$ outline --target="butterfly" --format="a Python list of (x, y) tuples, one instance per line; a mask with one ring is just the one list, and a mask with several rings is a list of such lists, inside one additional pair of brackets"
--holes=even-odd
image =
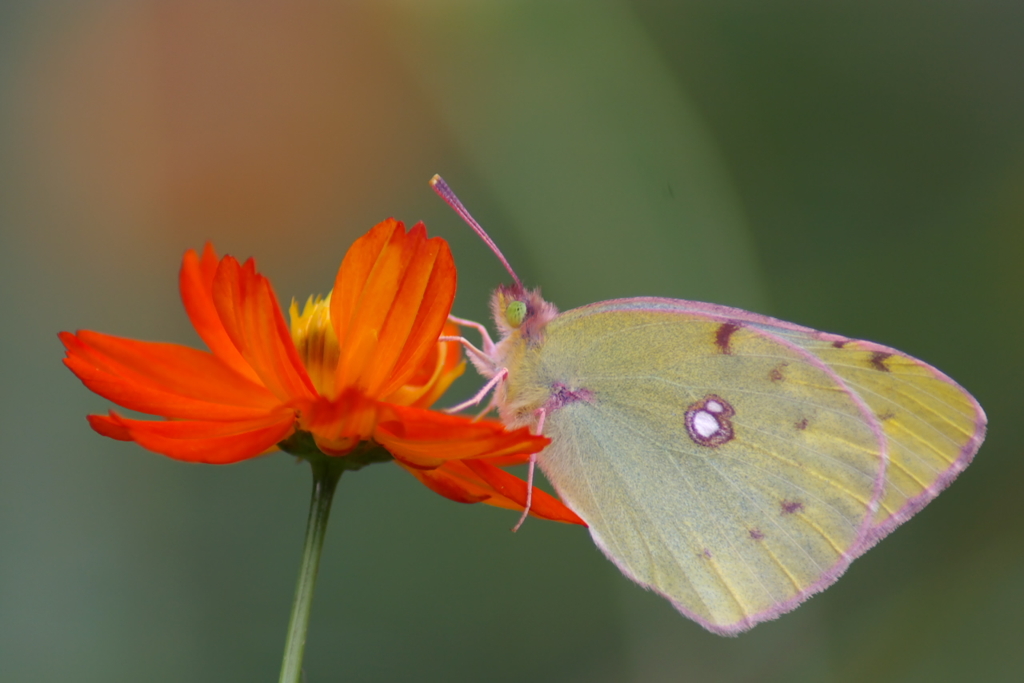
[(514, 279), (512, 285), (499, 285), (490, 302), (501, 340), (493, 342), (482, 324), (452, 318), (482, 333), (482, 349), (460, 337), (471, 361), (488, 382), (462, 409), (487, 398), (509, 428), (529, 425), (552, 440), (549, 446), (531, 459), (530, 480), (536, 462), (562, 500), (586, 522), (596, 545), (628, 578), (668, 599), (678, 611), (715, 633), (732, 636), (791, 610), (838, 579), (852, 561), (935, 498), (969, 464), (984, 439), (987, 419), (977, 400), (941, 371), (892, 348), (819, 331), (735, 308), (683, 300), (641, 297), (600, 302), (561, 313), (536, 290), (526, 290), (500, 251), (441, 178), (435, 175), (430, 185), (486, 242)]

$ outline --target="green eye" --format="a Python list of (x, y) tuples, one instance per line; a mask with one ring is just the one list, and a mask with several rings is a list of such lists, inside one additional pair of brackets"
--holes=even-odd
[(525, 319), (527, 312), (527, 307), (524, 301), (512, 301), (507, 305), (505, 312), (505, 316), (508, 323), (515, 328), (519, 327)]

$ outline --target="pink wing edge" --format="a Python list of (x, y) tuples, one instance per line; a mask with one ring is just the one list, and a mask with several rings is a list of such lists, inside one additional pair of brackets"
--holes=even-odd
[(564, 312), (558, 317), (571, 317), (624, 310), (693, 313), (724, 323), (745, 323), (807, 334), (815, 339), (831, 342), (858, 342), (870, 349), (909, 358), (923, 365), (939, 379), (954, 386), (969, 398), (975, 410), (975, 432), (963, 447), (959, 456), (925, 491), (910, 500), (899, 510), (877, 525), (871, 523), (884, 492), (885, 472), (888, 462), (888, 451), (883, 433), (877, 419), (863, 401), (833, 370), (809, 351), (761, 328), (756, 328), (758, 332), (807, 356), (814, 365), (824, 370), (846, 389), (869, 420), (872, 430), (880, 441), (881, 459), (873, 497), (867, 514), (854, 542), (835, 564), (823, 573), (818, 580), (791, 598), (732, 624), (721, 625), (708, 622), (654, 587), (636, 579), (610, 552), (605, 542), (591, 525), (590, 532), (595, 543), (606, 557), (626, 576), (642, 587), (666, 598), (676, 610), (711, 632), (726, 636), (735, 636), (762, 622), (772, 620), (794, 609), (807, 599), (834, 584), (853, 561), (934, 499), (969, 465), (984, 439), (987, 421), (985, 413), (973, 396), (948, 376), (932, 366), (893, 348), (867, 341), (819, 331), (808, 327), (732, 307), (693, 301), (653, 297), (638, 297), (597, 302)]

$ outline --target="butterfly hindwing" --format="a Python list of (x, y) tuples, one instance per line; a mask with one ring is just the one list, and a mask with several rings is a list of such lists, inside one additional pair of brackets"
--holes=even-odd
[(885, 492), (875, 519), (875, 528), (862, 551), (914, 514), (943, 490), (969, 463), (984, 437), (986, 417), (972, 396), (935, 368), (895, 350), (872, 343), (819, 334), (817, 338), (790, 332), (789, 337), (828, 364), (868, 405), (877, 418), (886, 437), (889, 456)]

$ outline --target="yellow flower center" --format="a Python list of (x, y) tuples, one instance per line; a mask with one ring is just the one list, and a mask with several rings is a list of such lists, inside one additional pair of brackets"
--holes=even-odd
[(320, 395), (330, 398), (335, 397), (335, 375), (340, 353), (338, 339), (331, 322), (330, 315), (331, 293), (324, 297), (308, 298), (300, 315), (297, 303), (294, 298), (290, 306), (291, 330), (293, 341), (300, 357), (316, 389)]

